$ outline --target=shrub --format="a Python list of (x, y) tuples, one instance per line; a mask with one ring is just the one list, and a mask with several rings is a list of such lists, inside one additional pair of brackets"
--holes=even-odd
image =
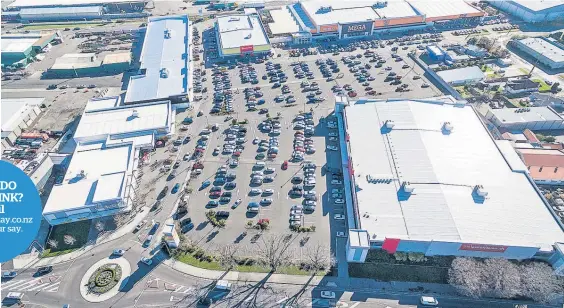
[(233, 124), (231, 125), (236, 125), (237, 124), (237, 120), (235, 119), (233, 119), (231, 123)]
[(407, 259), (408, 257), (409, 261), (417, 263), (422, 262), (426, 260), (425, 255), (422, 253), (415, 253), (411, 252), (407, 254)]
[(402, 252), (396, 252), (395, 254), (394, 252), (394, 257), (397, 261), (401, 261), (403, 262), (407, 261), (407, 259), (408, 257), (406, 253)]
[(310, 230), (311, 232), (315, 232), (316, 228), (315, 224), (314, 226), (313, 224), (311, 227), (310, 225)]

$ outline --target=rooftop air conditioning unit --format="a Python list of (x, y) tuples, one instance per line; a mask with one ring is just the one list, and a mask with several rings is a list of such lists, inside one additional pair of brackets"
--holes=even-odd
[(403, 182), (401, 188), (402, 186), (403, 191), (407, 193), (413, 193), (414, 189), (413, 184), (412, 186), (410, 182)]
[(443, 127), (444, 130), (448, 132), (452, 132), (454, 127), (453, 126), (450, 122), (444, 122)]
[(80, 170), (79, 175), (78, 173), (78, 177), (82, 178), (86, 178), (87, 174), (86, 175), (85, 170)]
[(395, 125), (395, 124), (393, 120), (387, 120), (386, 119), (385, 126), (388, 129), (392, 129)]
[(165, 29), (164, 34), (165, 38), (167, 39), (171, 38), (172, 32), (170, 29)]
[(138, 118), (139, 116), (138, 110), (134, 109), (132, 111), (131, 118)]
[(252, 33), (249, 33), (246, 37), (245, 35), (245, 39), (249, 39), (252, 38)]
[(488, 193), (484, 188), (482, 185), (476, 185), (474, 188), (475, 193), (479, 196), (481, 197), (485, 197), (489, 194)]
[(169, 72), (167, 68), (162, 68), (164, 69), (161, 69), (160, 73), (160, 77), (163, 78), (168, 78), (169, 74)]

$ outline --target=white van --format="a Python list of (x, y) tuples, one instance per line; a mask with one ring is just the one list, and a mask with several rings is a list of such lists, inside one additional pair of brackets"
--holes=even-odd
[(16, 292), (10, 292), (6, 295), (5, 299), (12, 301), (18, 301), (18, 302), (22, 300), (24, 295), (24, 293)]

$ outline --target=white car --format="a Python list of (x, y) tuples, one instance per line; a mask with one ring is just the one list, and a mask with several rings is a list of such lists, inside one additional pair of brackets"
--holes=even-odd
[(331, 180), (331, 184), (334, 185), (341, 185), (342, 183), (342, 181), (338, 180)]
[(338, 141), (337, 137), (329, 137), (329, 141)]
[(336, 297), (336, 296), (335, 292), (329, 291), (321, 291), (320, 297), (321, 296), (322, 298), (329, 299), (335, 299)]
[(265, 195), (270, 195), (274, 194), (274, 190), (272, 189), (265, 189), (262, 194)]
[(341, 231), (337, 232), (336, 231), (336, 236), (339, 237), (346, 237), (345, 232)]
[(262, 190), (261, 189), (253, 188), (255, 189), (251, 189), (249, 193), (249, 194), (253, 195), (257, 195), (262, 193)]
[(119, 256), (123, 256), (123, 255), (125, 252), (125, 250), (121, 249), (115, 249), (114, 251), (113, 249), (112, 255)]
[(265, 173), (274, 173), (276, 169), (272, 167), (268, 167), (270, 168), (266, 168), (265, 171), (264, 169)]
[(343, 193), (343, 190), (338, 188), (333, 188), (331, 191), (332, 194), (339, 194)]
[(290, 220), (293, 221), (301, 221), (302, 219), (302, 215), (296, 214), (297, 215), (292, 214), (290, 217)]
[(146, 257), (142, 257), (140, 261), (145, 264), (149, 266), (152, 265), (153, 261), (152, 259)]
[(336, 151), (339, 149), (335, 146), (329, 145), (328, 144), (327, 149), (332, 151)]
[(335, 214), (334, 217), (335, 220), (344, 220), (345, 218), (346, 217), (342, 214)]
[(17, 272), (15, 271), (3, 271), (1, 277), (4, 278), (12, 278), (17, 276)]
[(259, 142), (259, 138), (254, 138), (253, 140), (253, 144), (257, 144)]
[(429, 296), (421, 296), (420, 301), (421, 304), (425, 306), (437, 306), (438, 304), (438, 302), (436, 298)]
[(314, 201), (305, 201), (304, 204), (308, 206), (316, 206), (316, 202)]
[(263, 205), (268, 205), (272, 204), (273, 200), (272, 198), (265, 198), (261, 200), (260, 199), (260, 204)]
[(344, 204), (344, 200), (342, 199), (335, 199), (334, 202), (336, 204)]
[(338, 135), (338, 133), (334, 132), (329, 132), (328, 135), (330, 137), (337, 137)]

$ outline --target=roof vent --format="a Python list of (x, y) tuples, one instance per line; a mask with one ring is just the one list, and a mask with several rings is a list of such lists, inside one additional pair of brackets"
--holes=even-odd
[(133, 108), (131, 116), (129, 117), (134, 118), (138, 118), (139, 116), (138, 110), (134, 109)]
[(169, 29), (165, 29), (164, 32), (164, 37), (167, 39), (171, 38), (172, 35), (172, 31)]
[(392, 129), (395, 125), (395, 124), (393, 120), (387, 120), (386, 119), (385, 126), (388, 129)]
[(252, 33), (249, 33), (246, 37), (245, 35), (245, 39), (249, 39), (252, 38)]
[(413, 193), (414, 189), (413, 184), (412, 186), (410, 182), (403, 182), (401, 187), (405, 193), (411, 193), (409, 194)]
[(86, 175), (85, 170), (80, 170), (79, 175), (78, 173), (78, 177), (82, 178), (86, 178), (87, 174)]
[(169, 74), (169, 70), (166, 68), (162, 68), (164, 69), (161, 69), (160, 73), (160, 77), (163, 78), (168, 78)]
[(488, 194), (488, 193), (484, 188), (482, 185), (477, 185), (474, 187), (474, 191), (478, 196), (482, 197), (486, 197)]
[(443, 130), (447, 132), (452, 132), (454, 127), (453, 126), (450, 122), (444, 122), (443, 126)]

